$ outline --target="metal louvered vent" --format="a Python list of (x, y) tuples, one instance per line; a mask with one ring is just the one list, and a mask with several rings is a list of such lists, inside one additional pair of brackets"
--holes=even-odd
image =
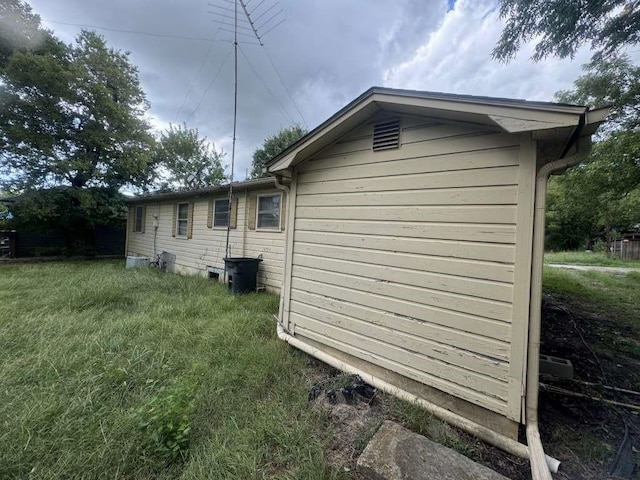
[(400, 119), (396, 119), (374, 125), (373, 138), (373, 151), (379, 151), (399, 148), (400, 144)]

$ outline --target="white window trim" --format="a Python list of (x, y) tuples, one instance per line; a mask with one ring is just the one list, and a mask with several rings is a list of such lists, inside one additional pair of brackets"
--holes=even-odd
[[(282, 229), (282, 217), (283, 197), (281, 192), (279, 193), (275, 193), (261, 194), (257, 195), (256, 200), (256, 210), (255, 229), (256, 231), (275, 232), (280, 232)], [(265, 197), (273, 197), (275, 196), (280, 196), (279, 211), (279, 224), (277, 228), (267, 228), (258, 226), (259, 220), (259, 208), (260, 198)]]
[[(213, 202), (213, 209), (212, 228), (214, 229), (227, 230), (228, 226), (219, 226), (221, 225), (216, 226), (215, 223), (215, 214), (216, 212), (215, 203), (219, 201), (228, 201), (228, 197), (226, 198), (222, 198), (214, 199)], [(232, 211), (231, 207), (229, 210), (228, 224), (230, 227), (231, 221), (231, 209)]]
[[(145, 209), (143, 205), (138, 205), (133, 208), (135, 208), (134, 213), (134, 233), (138, 233), (140, 234), (144, 233), (145, 213)], [(141, 219), (140, 230), (137, 229), (137, 219), (138, 209), (142, 209), (141, 215)]]
[[(180, 202), (176, 204), (176, 221), (175, 230), (176, 234), (175, 237), (182, 239), (188, 239), (189, 223), (189, 202)], [(179, 218), (180, 210), (180, 205), (187, 205), (186, 231), (184, 235), (179, 234), (179, 228), (180, 216)]]

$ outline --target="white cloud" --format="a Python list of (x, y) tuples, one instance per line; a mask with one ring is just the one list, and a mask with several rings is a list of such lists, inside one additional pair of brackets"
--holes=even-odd
[(531, 100), (552, 100), (556, 91), (570, 87), (572, 82), (580, 73), (580, 65), (589, 60), (590, 54), (587, 48), (581, 49), (573, 60), (552, 58), (536, 63), (530, 61), (532, 50), (531, 44), (525, 45), (516, 58), (506, 65), (491, 59), (491, 52), (505, 24), (499, 19), (496, 3), (489, 0), (458, 0), (453, 9), (446, 13), (440, 27), (430, 35), (426, 42), (416, 49), (412, 58), (388, 68), (384, 73), (385, 85), (394, 87), (479, 95), (524, 98)]

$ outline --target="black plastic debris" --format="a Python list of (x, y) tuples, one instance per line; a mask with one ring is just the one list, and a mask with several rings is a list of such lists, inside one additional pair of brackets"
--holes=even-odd
[(329, 402), (329, 403), (333, 404), (337, 403), (337, 396), (335, 390), (331, 389), (326, 391), (326, 395)]
[(338, 393), (344, 399), (344, 403), (351, 404), (357, 400), (366, 403), (370, 405), (375, 397), (377, 389), (366, 383), (357, 375), (352, 375), (342, 374), (337, 376), (328, 378), (321, 381), (312, 386), (308, 393), (308, 401), (315, 401), (324, 392), (328, 402), (334, 404), (339, 402)]

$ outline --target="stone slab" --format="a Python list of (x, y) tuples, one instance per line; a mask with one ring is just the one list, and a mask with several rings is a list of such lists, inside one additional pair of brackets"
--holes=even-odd
[(357, 471), (366, 478), (372, 480), (508, 480), (507, 478), (488, 468), (477, 463), (453, 450), (431, 441), (423, 436), (414, 433), (391, 421), (385, 421), (370, 441), (357, 462)]

